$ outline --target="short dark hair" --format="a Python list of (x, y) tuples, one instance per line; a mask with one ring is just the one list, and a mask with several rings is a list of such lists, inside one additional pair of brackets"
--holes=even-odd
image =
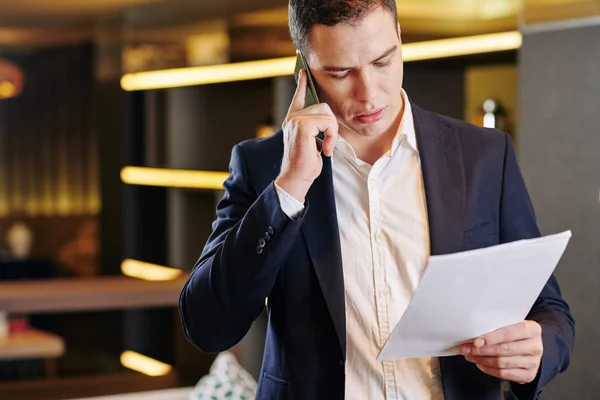
[(343, 22), (348, 23), (358, 23), (372, 11), (379, 7), (390, 12), (397, 22), (397, 9), (395, 0), (290, 0), (288, 13), (290, 34), (291, 38), (295, 45), (303, 54), (307, 54), (310, 49), (308, 34), (311, 27), (318, 24), (329, 26), (333, 26)]

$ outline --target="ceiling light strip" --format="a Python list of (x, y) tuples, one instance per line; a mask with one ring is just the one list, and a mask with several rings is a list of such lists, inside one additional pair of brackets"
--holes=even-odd
[(121, 271), (126, 276), (149, 281), (166, 281), (173, 280), (182, 275), (183, 271), (179, 269), (153, 264), (131, 259), (125, 259), (121, 264)]
[[(295, 64), (295, 57), (287, 57), (274, 59), (216, 65), (152, 71), (125, 74), (121, 80), (121, 86), (125, 91), (161, 89), (239, 81), (292, 75)], [(445, 39), (404, 44), (402, 48), (405, 62), (419, 61), (513, 50), (520, 48), (523, 39), (519, 31)]]
[(127, 350), (122, 353), (120, 357), (121, 364), (125, 367), (149, 376), (163, 376), (169, 374), (172, 370), (172, 366), (133, 351)]
[(423, 42), (412, 43), (403, 46), (403, 55), (405, 61), (419, 61), (469, 55), (484, 54), (488, 53), (515, 50), (521, 47), (522, 41), (522, 37), (520, 33), (516, 31), (496, 34), (481, 35), (468, 37), (454, 38)]
[(184, 170), (160, 168), (139, 167), (127, 166), (122, 169), (121, 174), (121, 179), (125, 184), (179, 188), (219, 190), (223, 188), (223, 183), (230, 174), (226, 172), (192, 170)]

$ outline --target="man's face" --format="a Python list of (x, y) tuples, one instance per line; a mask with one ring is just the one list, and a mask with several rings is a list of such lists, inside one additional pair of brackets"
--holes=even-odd
[(372, 137), (384, 134), (397, 123), (402, 107), (401, 91), (403, 76), (403, 64), (400, 40), (395, 19), (388, 11), (378, 8), (354, 25), (343, 23), (330, 27), (323, 25), (314, 25), (309, 32), (309, 38), (312, 51), (307, 55), (308, 63), (318, 88), (320, 101), (329, 104), (338, 119), (360, 135)]

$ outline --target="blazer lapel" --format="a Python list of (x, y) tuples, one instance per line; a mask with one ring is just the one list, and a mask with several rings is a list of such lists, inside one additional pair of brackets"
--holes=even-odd
[[(454, 128), (447, 125), (438, 117), (423, 110), (412, 104), (415, 127), (421, 163), (428, 214), (430, 237), (430, 247), (432, 255), (446, 254), (456, 252), (462, 249), (464, 230), (464, 213), (466, 192), (464, 168), (461, 149), (457, 133)], [(453, 358), (440, 357), (439, 362), (444, 392), (447, 398), (453, 389), (453, 381), (449, 373), (452, 369)]]
[(307, 196), (309, 207), (302, 229), (317, 276), (320, 285), (340, 343), (343, 359), (346, 359), (346, 333), (345, 298), (340, 241), (333, 185), (331, 159), (323, 156), (323, 168), (321, 174), (314, 182)]
[(447, 254), (462, 250), (464, 230), (464, 215), (466, 190), (464, 168), (461, 148), (456, 130), (448, 125), (436, 115), (423, 110), (411, 103), (413, 113), (418, 146), (420, 155), (429, 222), (431, 255)]

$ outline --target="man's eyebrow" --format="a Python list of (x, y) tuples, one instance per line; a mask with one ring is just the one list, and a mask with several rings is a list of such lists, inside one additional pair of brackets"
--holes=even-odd
[(375, 63), (380, 61), (396, 51), (399, 48), (397, 47), (399, 46), (395, 45), (386, 51), (379, 57), (375, 60), (371, 62), (374, 63)]
[[(328, 72), (340, 72), (349, 70), (353, 69), (352, 67), (348, 67), (330, 66), (327, 65), (322, 68), (323, 71)], [(380, 56), (376, 59), (371, 62), (371, 63), (375, 63), (380, 61), (388, 56), (394, 52), (398, 49), (398, 45), (394, 45), (394, 46), (387, 50)]]

